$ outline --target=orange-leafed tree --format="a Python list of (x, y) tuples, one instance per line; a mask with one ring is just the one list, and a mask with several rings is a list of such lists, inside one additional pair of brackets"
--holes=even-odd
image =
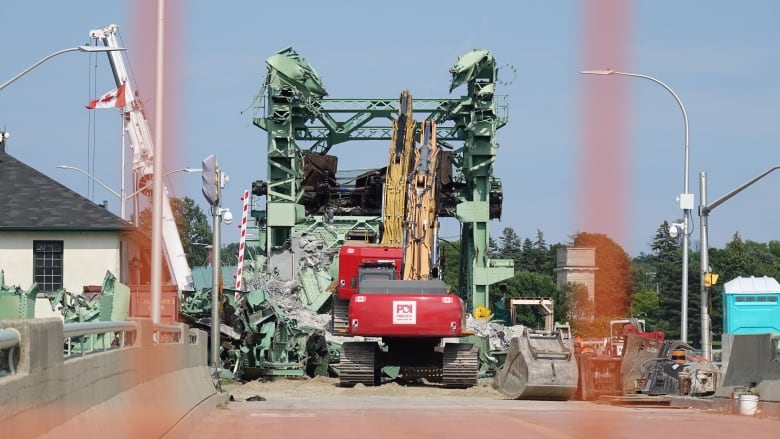
[(631, 260), (628, 254), (616, 243), (605, 234), (581, 232), (573, 236), (573, 246), (595, 248), (595, 262), (597, 269), (595, 273), (594, 300), (594, 315), (596, 319), (628, 316), (631, 302), (632, 280), (630, 268)]

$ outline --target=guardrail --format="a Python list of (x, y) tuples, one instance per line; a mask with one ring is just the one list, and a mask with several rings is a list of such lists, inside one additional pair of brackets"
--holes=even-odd
[[(92, 353), (122, 348), (135, 345), (138, 329), (137, 322), (97, 322), (67, 323), (63, 325), (63, 332), (66, 349), (65, 358), (80, 356)], [(181, 343), (185, 341), (184, 332), (185, 326), (173, 324), (152, 324), (152, 340), (154, 344)], [(190, 338), (186, 341), (190, 344), (195, 344), (196, 339)], [(71, 350), (75, 343), (79, 345), (78, 351)], [(110, 344), (106, 345), (107, 339), (111, 340)], [(100, 345), (98, 350), (96, 343)]]
[(98, 352), (104, 352), (111, 349), (120, 349), (134, 344), (137, 332), (137, 325), (133, 322), (81, 322), (77, 323), (63, 323), (63, 328), (65, 359), (82, 356)]
[[(208, 346), (206, 332), (181, 324), (155, 325), (149, 318), (131, 318), (126, 321), (104, 322), (64, 323), (58, 318), (0, 320), (0, 370), (5, 370), (6, 376), (0, 375), (0, 437), (87, 437), (102, 437), (107, 431), (118, 437), (163, 437), (167, 431), (200, 404), (218, 396), (207, 365)], [(124, 415), (116, 416), (119, 407)], [(11, 356), (11, 362), (2, 360)]]
[[(182, 325), (168, 324), (153, 324), (153, 338), (155, 343), (182, 343), (185, 339)], [(186, 340), (190, 344), (195, 344), (196, 339), (190, 338)]]
[(15, 374), (16, 363), (17, 359), (15, 357), (18, 352), (18, 349), (21, 342), (21, 334), (14, 328), (8, 328), (4, 329), (0, 329), (0, 377)]
[[(110, 322), (79, 322), (63, 324), (64, 354), (65, 360), (90, 354), (135, 346), (138, 333), (138, 326), (136, 322), (122, 321)], [(0, 329), (0, 377), (16, 374), (16, 367), (18, 351), (22, 341), (20, 332), (14, 328)], [(185, 326), (172, 324), (152, 324), (153, 333), (152, 340), (154, 344), (183, 343), (194, 344), (198, 341), (195, 336), (185, 337)]]

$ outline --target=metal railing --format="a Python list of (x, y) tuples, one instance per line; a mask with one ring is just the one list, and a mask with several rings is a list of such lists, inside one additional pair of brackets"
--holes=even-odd
[(133, 322), (83, 322), (79, 323), (63, 323), (64, 349), (65, 359), (76, 357), (98, 352), (104, 352), (113, 349), (120, 349), (134, 344), (137, 336), (137, 325)]
[(14, 328), (7, 328), (5, 329), (0, 329), (0, 377), (15, 374), (16, 363), (17, 359), (15, 357), (21, 342), (21, 336), (18, 330)]
[[(119, 349), (134, 345), (138, 330), (135, 322), (88, 322), (84, 323), (70, 323), (64, 324), (65, 358), (75, 357), (97, 352), (101, 352), (113, 349)], [(185, 341), (183, 326), (174, 324), (154, 324), (152, 337), (153, 343), (158, 344), (181, 343)], [(194, 340), (186, 339), (188, 343), (193, 344)]]
[[(182, 343), (184, 340), (182, 326), (173, 324), (153, 324), (153, 339), (155, 343)], [(194, 343), (188, 339), (188, 343), (192, 344)]]
[[(136, 322), (128, 321), (122, 321), (110, 322), (87, 322), (63, 323), (64, 355), (65, 360), (90, 354), (136, 346), (139, 330)], [(16, 374), (16, 366), (22, 339), (20, 332), (14, 328), (0, 329), (0, 377)], [(152, 341), (156, 344), (170, 344), (179, 343), (196, 344), (198, 340), (197, 334), (185, 330), (187, 326), (174, 324), (153, 324), (152, 329)]]

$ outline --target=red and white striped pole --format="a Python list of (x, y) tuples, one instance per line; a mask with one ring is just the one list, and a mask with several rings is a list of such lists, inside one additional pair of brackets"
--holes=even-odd
[(238, 263), (236, 275), (235, 289), (237, 290), (235, 294), (235, 299), (238, 300), (239, 296), (238, 290), (240, 292), (242, 285), (242, 277), (244, 256), (246, 235), (250, 192), (249, 190), (245, 190), (242, 198), (243, 204), (242, 220), (240, 226), (240, 239), (238, 253)]

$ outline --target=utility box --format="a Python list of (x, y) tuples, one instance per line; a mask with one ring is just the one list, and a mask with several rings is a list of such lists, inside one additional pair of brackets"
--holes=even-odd
[(780, 332), (780, 284), (776, 279), (766, 276), (762, 277), (738, 277), (724, 284), (723, 301), (723, 333), (734, 334), (751, 334), (774, 333)]
[[(164, 285), (161, 287), (160, 314), (160, 323), (177, 323), (180, 304), (178, 294), (178, 287), (175, 285)], [(151, 285), (136, 285), (130, 287), (130, 317), (140, 317), (151, 318)]]

